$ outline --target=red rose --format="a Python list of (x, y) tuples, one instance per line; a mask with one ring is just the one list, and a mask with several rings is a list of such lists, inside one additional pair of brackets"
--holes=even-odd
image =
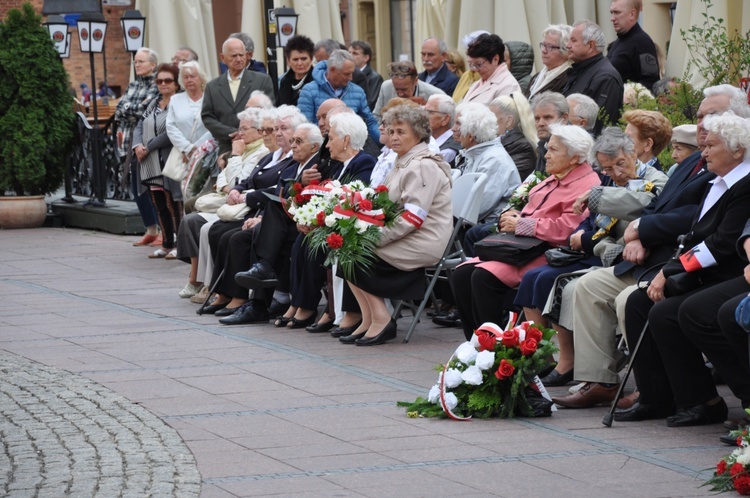
[(292, 188), (295, 193), (300, 194), (303, 189), (303, 187), (301, 183), (297, 182), (295, 182)]
[(519, 343), (519, 333), (517, 329), (511, 329), (513, 330), (504, 331), (502, 337), (502, 344), (507, 347), (516, 347)]
[(327, 236), (326, 241), (328, 245), (331, 249), (338, 249), (343, 246), (344, 240), (342, 236), (336, 233), (333, 233)]
[(537, 343), (538, 344), (542, 339), (542, 333), (537, 327), (533, 326), (526, 330), (526, 339), (534, 339)]
[(744, 470), (744, 466), (739, 463), (735, 463), (730, 467), (729, 472), (731, 476), (735, 476), (743, 472)]
[(316, 216), (316, 222), (318, 226), (324, 226), (325, 222), (325, 216), (326, 218), (325, 212), (321, 211)]
[(376, 193), (388, 192), (388, 188), (384, 185), (380, 185), (375, 188)]
[(302, 205), (305, 201), (304, 197), (300, 194), (298, 194), (294, 196), (294, 203), (299, 206), (300, 205)]
[(309, 184), (312, 185), (318, 185), (320, 184), (320, 180), (316, 179), (312, 179)]
[(750, 495), (750, 476), (746, 474), (735, 476), (732, 480), (733, 485), (736, 491), (741, 495)]
[(304, 202), (307, 202), (311, 200), (312, 196), (312, 194), (306, 194), (302, 196), (304, 200)]
[(359, 202), (359, 209), (367, 211), (372, 210), (373, 206), (372, 207), (372, 202), (369, 200), (365, 199)]
[(532, 338), (528, 338), (521, 342), (520, 347), (521, 353), (525, 356), (529, 356), (533, 354), (537, 349), (537, 341)]
[(717, 465), (716, 470), (716, 475), (722, 475), (726, 472), (727, 468), (727, 464), (725, 460), (722, 459)]
[(480, 329), (475, 332), (482, 351), (483, 350), (494, 351), (497, 340), (496, 336), (489, 332)]
[(502, 359), (499, 365), (498, 369), (495, 373), (496, 377), (500, 380), (506, 379), (512, 376), (515, 370), (512, 364), (504, 359)]

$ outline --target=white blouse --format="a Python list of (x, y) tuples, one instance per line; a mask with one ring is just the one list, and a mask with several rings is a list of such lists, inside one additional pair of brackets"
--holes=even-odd
[(201, 117), (201, 113), (203, 97), (196, 101), (191, 100), (186, 92), (182, 92), (175, 95), (171, 98), (168, 113), (166, 127), (168, 136), (174, 147), (183, 153), (187, 153), (194, 147), (200, 146), (204, 142), (212, 137), (210, 133), (203, 124)]

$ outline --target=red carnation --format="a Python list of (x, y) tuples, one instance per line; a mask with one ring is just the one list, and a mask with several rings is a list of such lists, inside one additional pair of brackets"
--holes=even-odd
[(305, 201), (304, 197), (300, 194), (298, 194), (294, 196), (294, 203), (299, 206), (300, 205), (302, 205)]
[(327, 244), (330, 248), (335, 250), (340, 248), (343, 246), (344, 240), (342, 236), (336, 233), (331, 233), (333, 234), (328, 235), (326, 239)]
[(304, 200), (304, 202), (307, 202), (311, 200), (312, 196), (312, 194), (306, 194), (302, 196)]
[(512, 364), (504, 359), (502, 359), (496, 372), (495, 371), (495, 376), (500, 380), (504, 380), (512, 376), (515, 370)]
[(361, 201), (360, 200), (359, 207), (362, 211), (363, 210), (367, 211), (372, 210), (373, 206), (371, 201), (367, 199), (365, 199)]
[(520, 347), (521, 352), (524, 356), (528, 356), (532, 355), (536, 352), (537, 348), (537, 341), (532, 338), (528, 338), (521, 342)]
[(297, 182), (295, 182), (292, 188), (295, 193), (299, 194), (303, 189), (303, 187), (301, 183)]
[(325, 222), (325, 216), (326, 218), (325, 212), (321, 211), (316, 216), (316, 224), (319, 226), (324, 226)]
[(384, 185), (380, 185), (376, 187), (375, 190), (377, 193), (388, 192), (388, 188)]
[(727, 468), (727, 464), (725, 460), (722, 459), (717, 465), (716, 470), (716, 475), (722, 475), (726, 472)]
[(735, 490), (741, 495), (750, 495), (750, 476), (746, 474), (735, 476), (732, 480)]
[(739, 463), (735, 463), (730, 467), (729, 472), (731, 476), (735, 476), (743, 472), (744, 470), (744, 466)]
[(480, 329), (475, 332), (477, 336), (478, 341), (480, 345), (481, 350), (494, 351), (497, 340), (496, 336), (489, 332)]
[(507, 347), (516, 347), (519, 343), (519, 333), (517, 329), (508, 330), (503, 332), (502, 339), (502, 344)]
[(526, 330), (526, 339), (534, 339), (537, 343), (538, 344), (542, 339), (542, 333), (538, 328), (534, 327), (531, 327)]
[(318, 179), (312, 179), (309, 184), (312, 185), (318, 185), (320, 184), (320, 180)]

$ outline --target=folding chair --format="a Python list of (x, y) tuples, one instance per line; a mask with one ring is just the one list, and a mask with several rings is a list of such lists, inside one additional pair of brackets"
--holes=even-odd
[[(452, 203), (453, 215), (456, 220), (448, 243), (440, 260), (436, 266), (426, 269), (429, 280), (428, 286), (424, 296), (415, 310), (413, 305), (406, 305), (414, 311), (414, 316), (403, 342), (408, 343), (427, 302), (432, 296), (434, 287), (443, 272), (454, 268), (466, 259), (458, 235), (465, 224), (475, 225), (478, 220), (480, 205), (487, 180), (487, 175), (483, 173), (465, 173), (455, 180), (452, 191)], [(398, 316), (404, 305), (403, 301), (398, 301), (395, 307), (393, 315), (394, 319)]]

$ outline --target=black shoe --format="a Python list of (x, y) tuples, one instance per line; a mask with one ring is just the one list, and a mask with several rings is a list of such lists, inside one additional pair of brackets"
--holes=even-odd
[(728, 433), (723, 435), (719, 437), (719, 440), (723, 443), (729, 446), (739, 446), (737, 443), (737, 437), (735, 437)]
[(617, 409), (614, 413), (614, 420), (621, 422), (632, 422), (645, 420), (666, 418), (674, 413), (674, 408), (671, 406), (659, 405), (650, 405), (644, 404), (639, 401), (629, 408), (625, 409)]
[(330, 331), (334, 326), (334, 320), (330, 320), (322, 324), (320, 321), (309, 326), (305, 329), (310, 333), (324, 333)]
[(571, 369), (567, 372), (563, 373), (559, 373), (557, 370), (553, 369), (549, 374), (541, 378), (541, 380), (545, 387), (565, 386), (573, 380), (573, 369)]
[(277, 316), (284, 315), (290, 306), (290, 302), (284, 303), (279, 302), (275, 297), (271, 302), (271, 303), (268, 309), (269, 316)]
[(278, 278), (270, 263), (262, 259), (256, 263), (247, 272), (240, 272), (235, 275), (235, 280), (238, 285), (250, 289), (258, 289), (278, 286)]
[(344, 327), (346, 328), (338, 327), (334, 328), (330, 333), (332, 337), (337, 338), (350, 335), (361, 325), (361, 321), (350, 327)]
[(460, 318), (458, 311), (454, 310), (442, 315), (437, 315), (431, 320), (437, 325), (448, 327), (455, 327), (459, 326)]
[(681, 427), (712, 424), (722, 422), (726, 419), (728, 412), (728, 407), (722, 398), (719, 402), (713, 405), (704, 404), (696, 405), (691, 407), (679, 409), (675, 415), (667, 418), (667, 427)]
[(314, 314), (309, 317), (305, 319), (301, 320), (295, 319), (297, 318), (292, 317), (288, 324), (286, 328), (291, 329), (297, 329), (306, 328), (314, 323), (316, 316)]
[(240, 305), (240, 306), (232, 308), (225, 307), (222, 309), (215, 312), (214, 315), (220, 317), (229, 316), (233, 314), (240, 309), (242, 305)]
[(200, 315), (205, 314), (214, 314), (218, 311), (223, 309), (227, 307), (228, 302), (221, 304), (213, 304), (202, 307), (197, 310), (196, 309), (196, 313)]
[(345, 344), (354, 344), (357, 340), (362, 338), (366, 335), (366, 331), (360, 333), (356, 334), (352, 334), (344, 336), (339, 337), (339, 341)]
[(355, 341), (356, 346), (370, 346), (382, 344), (389, 340), (395, 339), (397, 336), (397, 325), (396, 321), (392, 319), (377, 336), (369, 338), (363, 337)]
[(723, 424), (726, 429), (731, 430), (735, 430), (749, 426), (750, 426), (750, 417), (747, 416), (742, 418), (726, 420)]
[(265, 306), (255, 304), (251, 301), (242, 306), (239, 310), (232, 315), (219, 320), (220, 323), (226, 325), (232, 325), (247, 324), (263, 322), (268, 322), (269, 316)]

